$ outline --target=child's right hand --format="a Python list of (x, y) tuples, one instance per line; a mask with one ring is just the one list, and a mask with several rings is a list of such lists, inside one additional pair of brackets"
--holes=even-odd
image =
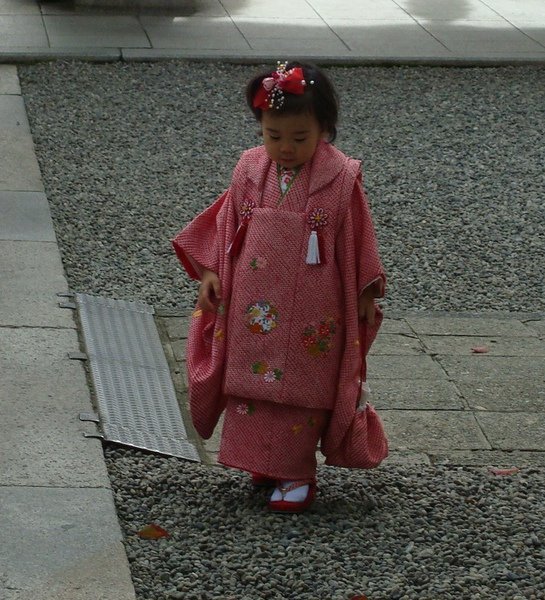
[(217, 274), (211, 271), (204, 269), (202, 274), (198, 297), (198, 304), (203, 311), (210, 312), (215, 312), (221, 300), (221, 287), (219, 278)]

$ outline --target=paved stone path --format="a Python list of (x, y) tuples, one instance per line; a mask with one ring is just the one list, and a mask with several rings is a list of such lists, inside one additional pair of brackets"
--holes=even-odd
[[(545, 4), (539, 0), (277, 0), (268, 2), (263, 0), (77, 0), (73, 1), (0, 0), (0, 60), (9, 61), (44, 59), (55, 57), (112, 60), (140, 60), (196, 57), (229, 58), (238, 60), (275, 59), (296, 56), (335, 62), (465, 64), (545, 61)], [(173, 7), (168, 11), (152, 9), (160, 3)], [(108, 4), (118, 9), (106, 11), (99, 6)]]
[(79, 350), (78, 332), (71, 312), (58, 307), (57, 292), (67, 292), (67, 285), (21, 93), (15, 66), (0, 66), (0, 415), (0, 600), (113, 600), (134, 600), (134, 592), (100, 442), (83, 437), (85, 432), (94, 432), (96, 427), (78, 421), (79, 411), (91, 411), (90, 393), (84, 369), (81, 364), (68, 359), (67, 353)]
[[(408, 463), (509, 466), (545, 465), (545, 315), (478, 315), (425, 313), (421, 315), (401, 315), (386, 319), (369, 358), (368, 373), (374, 403), (382, 417), (391, 442), (391, 461)], [(190, 316), (162, 314), (158, 319), (166, 354), (172, 367), (174, 383), (182, 405), (187, 404), (187, 379), (185, 365), (186, 340)], [(221, 428), (218, 427), (212, 438), (203, 444), (204, 460), (215, 463)], [(488, 348), (487, 353), (474, 353), (473, 348)]]

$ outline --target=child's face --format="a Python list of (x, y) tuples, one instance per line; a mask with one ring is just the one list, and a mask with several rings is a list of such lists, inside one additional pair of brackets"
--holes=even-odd
[(262, 112), (261, 125), (265, 147), (269, 157), (275, 162), (284, 167), (292, 168), (301, 166), (312, 158), (316, 148), (324, 133), (313, 114), (279, 114), (272, 110)]

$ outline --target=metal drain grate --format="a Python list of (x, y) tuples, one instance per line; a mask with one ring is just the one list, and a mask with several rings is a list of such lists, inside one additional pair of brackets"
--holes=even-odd
[(75, 297), (99, 408), (100, 424), (105, 439), (127, 445), (200, 462), (200, 457), (195, 447), (189, 442), (178, 404), (168, 365), (153, 318), (154, 309), (145, 303), (116, 300), (76, 293)]

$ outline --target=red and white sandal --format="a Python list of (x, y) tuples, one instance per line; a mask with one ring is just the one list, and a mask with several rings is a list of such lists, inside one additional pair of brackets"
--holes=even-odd
[[(268, 504), (269, 509), (273, 512), (286, 513), (299, 513), (304, 511), (310, 507), (316, 496), (316, 481), (313, 479), (301, 480), (291, 482), (287, 485), (282, 485), (282, 482), (278, 481), (273, 498), (276, 494), (277, 490), (280, 494), (282, 499), (276, 500), (271, 499)], [(295, 501), (286, 499), (288, 493), (305, 485), (309, 485), (306, 497), (300, 501)]]

